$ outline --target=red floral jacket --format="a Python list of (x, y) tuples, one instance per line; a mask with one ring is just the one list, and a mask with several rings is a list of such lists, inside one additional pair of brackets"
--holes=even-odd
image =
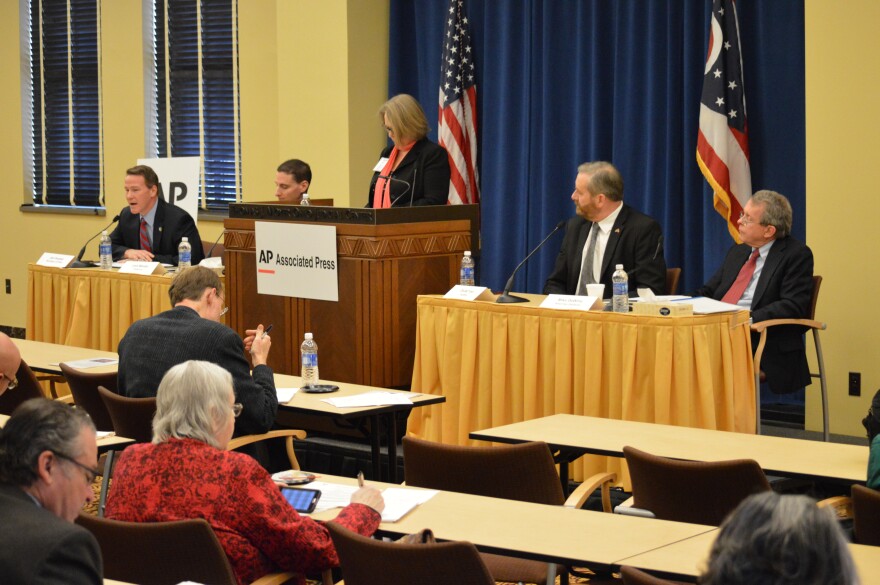
[[(223, 547), (240, 583), (250, 583), (268, 573), (281, 570), (300, 574), (315, 573), (338, 565), (338, 559), (328, 532), (320, 523), (298, 514), (285, 500), (265, 469), (249, 456), (239, 453), (219, 450), (200, 441), (189, 439), (171, 439), (161, 444), (140, 444), (129, 447), (123, 452), (115, 469), (106, 509), (107, 518), (139, 522), (170, 521), (203, 517), (212, 527)], [(381, 516), (367, 505), (351, 504), (342, 510), (334, 521), (367, 537), (376, 531)]]

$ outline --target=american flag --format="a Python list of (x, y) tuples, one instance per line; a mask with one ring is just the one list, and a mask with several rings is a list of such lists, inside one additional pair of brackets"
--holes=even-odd
[(448, 203), (453, 204), (479, 203), (479, 193), (477, 165), (476, 108), (476, 88), (474, 58), (464, 0), (450, 0), (445, 29), (441, 68), (441, 78), (439, 90), (439, 118), (438, 129), (439, 141), (448, 151), (451, 173)]
[(697, 162), (704, 176), (714, 190), (713, 206), (726, 219), (731, 236), (739, 243), (737, 221), (742, 210), (751, 195), (751, 179), (748, 142), (748, 131), (738, 22), (734, 0), (713, 0), (708, 53), (706, 62), (701, 100), (697, 146)]

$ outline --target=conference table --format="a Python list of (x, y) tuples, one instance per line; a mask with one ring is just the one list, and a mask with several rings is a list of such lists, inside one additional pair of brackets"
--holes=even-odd
[[(413, 391), (445, 396), (447, 401), (442, 408), (429, 407), (413, 413), (408, 428), (412, 434), (431, 441), (461, 445), (470, 444), (469, 432), (560, 413), (751, 433), (755, 432), (755, 393), (748, 311), (688, 316), (651, 316), (594, 311), (571, 311), (541, 308), (542, 295), (522, 295), (530, 301), (513, 305), (449, 299), (439, 296), (419, 296)], [(627, 477), (618, 460), (588, 457), (572, 465), (577, 481), (601, 471), (615, 471), (623, 478)]]
[(61, 375), (60, 363), (92, 359), (105, 359), (113, 362), (103, 366), (99, 366), (87, 369), (87, 373), (105, 373), (117, 370), (118, 354), (114, 351), (105, 351), (54, 343), (20, 339), (13, 339), (14, 343), (18, 348), (24, 360), (33, 371), (44, 373)]
[[(658, 424), (563, 414), (559, 414), (471, 432), (470, 439), (506, 443), (520, 443), (528, 441), (544, 441), (557, 453), (562, 462), (571, 461), (586, 454), (623, 458), (623, 446), (630, 446), (653, 454), (676, 459), (696, 461), (716, 461), (734, 459), (755, 459), (765, 472), (780, 476), (851, 484), (866, 482), (869, 450), (867, 446), (853, 445)], [(566, 472), (566, 465), (560, 465), (560, 476)]]
[[(102, 453), (117, 447), (127, 445), (134, 443), (133, 439), (117, 436), (113, 434), (99, 437), (97, 439), (98, 452)], [(10, 417), (7, 415), (0, 414), (0, 428), (4, 427)]]
[(155, 275), (124, 274), (114, 270), (57, 268), (41, 266), (31, 263), (28, 267), (28, 294), (26, 328), (28, 339), (115, 352), (120, 340), (133, 322), (154, 315), (171, 308), (168, 292), (173, 274)]

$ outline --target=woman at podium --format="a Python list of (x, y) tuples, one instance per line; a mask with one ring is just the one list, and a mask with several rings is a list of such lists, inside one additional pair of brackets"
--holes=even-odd
[(392, 144), (383, 150), (375, 167), (369, 193), (370, 207), (377, 208), (430, 205), (442, 205), (447, 202), (450, 177), (450, 170), (447, 151), (441, 146), (427, 139), (428, 123), (421, 105), (411, 95), (399, 94), (390, 99), (380, 108), (379, 113)]

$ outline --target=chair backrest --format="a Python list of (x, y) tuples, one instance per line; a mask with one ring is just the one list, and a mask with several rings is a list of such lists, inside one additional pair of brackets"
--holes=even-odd
[(410, 585), (414, 583), (421, 585), (494, 585), (494, 581), (474, 545), (468, 542), (453, 542), (426, 544), (405, 544), (380, 541), (362, 536), (330, 521), (325, 524), (333, 540), (340, 563), (343, 578), (346, 585)]
[(770, 485), (763, 471), (756, 461), (748, 459), (706, 462), (681, 461), (653, 455), (631, 447), (624, 447), (623, 451), (629, 468), (632, 484), (633, 506), (649, 510), (659, 519), (719, 526), (724, 519), (740, 502), (751, 494), (770, 490)]
[(630, 566), (620, 566), (623, 585), (675, 585), (676, 582), (658, 578), (645, 572)]
[[(225, 246), (220, 242), (215, 243), (203, 240), (203, 252), (205, 258), (212, 257), (217, 257), (221, 258), (221, 262), (225, 265)], [(211, 256), (208, 256), (210, 252)]]
[(860, 485), (853, 485), (851, 492), (853, 512), (853, 541), (860, 544), (880, 546), (880, 492)]
[(147, 585), (169, 585), (187, 581), (220, 585), (236, 585), (237, 581), (222, 546), (207, 521), (201, 518), (181, 521), (148, 523), (117, 521), (81, 513), (76, 522), (94, 534), (100, 546), (103, 558), (105, 578), (126, 582)]
[(552, 456), (546, 443), (536, 442), (490, 447), (457, 446), (431, 442), (407, 436), (403, 440), (405, 478), (407, 485), (500, 498), (553, 505), (562, 505), (565, 499)]
[(682, 270), (679, 266), (675, 268), (667, 268), (666, 275), (666, 289), (665, 294), (669, 295), (673, 295), (677, 293), (680, 278)]
[(813, 287), (811, 297), (809, 313), (809, 320), (815, 320), (816, 305), (817, 305), (820, 288), (822, 283), (823, 277), (815, 274), (812, 278)]
[(108, 411), (98, 391), (98, 386), (102, 386), (114, 392), (117, 388), (117, 372), (99, 373), (88, 373), (73, 368), (62, 362), (60, 368), (68, 384), (76, 406), (85, 410), (89, 414), (98, 430), (106, 431), (115, 430)]
[(27, 365), (23, 358), (15, 375), (18, 382), (16, 388), (7, 391), (0, 395), (0, 414), (11, 415), (14, 410), (22, 403), (32, 398), (41, 397), (46, 397), (32, 370)]
[(113, 392), (102, 386), (98, 386), (98, 391), (108, 412), (117, 435), (133, 439), (140, 443), (147, 443), (152, 441), (152, 420), (156, 410), (156, 397), (142, 398), (131, 398), (122, 396)]

